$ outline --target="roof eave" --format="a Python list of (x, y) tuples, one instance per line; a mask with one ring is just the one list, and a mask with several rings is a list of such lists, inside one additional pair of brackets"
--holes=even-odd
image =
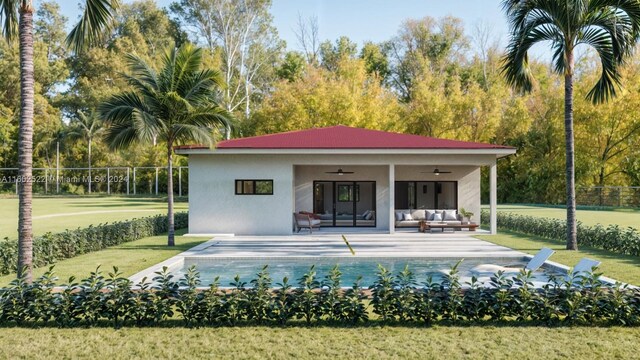
[(417, 148), (403, 149), (394, 148), (390, 149), (321, 149), (277, 148), (228, 148), (206, 149), (177, 149), (176, 153), (180, 155), (201, 154), (214, 154), (218, 155), (229, 154), (291, 154), (386, 154), (396, 154), (400, 155), (405, 154), (467, 154), (490, 155), (494, 154), (498, 157), (508, 156), (516, 153), (516, 149), (509, 147), (503, 147), (499, 148), (457, 148), (415, 149)]

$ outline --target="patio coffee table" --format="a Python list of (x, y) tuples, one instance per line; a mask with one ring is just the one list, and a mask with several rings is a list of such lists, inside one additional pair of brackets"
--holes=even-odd
[(431, 233), (433, 229), (440, 229), (444, 232), (445, 228), (450, 229), (453, 231), (457, 229), (467, 229), (470, 231), (475, 231), (476, 229), (479, 225), (474, 223), (460, 224), (435, 223), (425, 223), (424, 231), (429, 230)]

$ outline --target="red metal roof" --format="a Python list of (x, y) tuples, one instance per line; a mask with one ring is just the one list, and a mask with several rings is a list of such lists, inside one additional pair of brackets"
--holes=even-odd
[(510, 147), (485, 143), (481, 143), (435, 138), (416, 135), (387, 132), (383, 131), (351, 127), (339, 125), (330, 127), (310, 129), (235, 139), (218, 142), (216, 147), (220, 149), (512, 149)]

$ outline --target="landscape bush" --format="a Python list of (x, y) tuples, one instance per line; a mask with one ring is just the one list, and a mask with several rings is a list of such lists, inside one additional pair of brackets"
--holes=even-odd
[[(613, 224), (606, 227), (602, 225), (588, 226), (578, 222), (577, 227), (577, 236), (578, 244), (607, 250), (621, 254), (640, 256), (640, 231), (631, 227), (624, 228)], [(552, 218), (538, 217), (517, 214), (509, 212), (497, 212), (497, 226), (500, 228), (517, 232), (529, 235), (533, 235), (553, 240), (564, 242), (566, 241), (566, 220)], [(482, 224), (489, 224), (489, 212), (484, 210), (481, 215)]]
[(105, 275), (98, 269), (78, 283), (72, 278), (57, 288), (52, 268), (29, 285), (23, 278), (14, 279), (9, 286), (0, 290), (0, 326), (53, 326), (64, 327), (87, 326), (155, 326), (159, 325), (210, 326), (231, 326), (246, 324), (280, 326), (316, 324), (350, 326), (372, 322), (384, 324), (414, 324), (455, 323), (484, 324), (529, 322), (552, 325), (564, 324), (640, 326), (640, 290), (619, 284), (608, 286), (600, 282), (598, 272), (587, 276), (555, 277), (541, 288), (533, 287), (532, 272), (523, 270), (514, 277), (498, 272), (484, 283), (475, 278), (462, 285), (455, 265), (439, 282), (429, 277), (423, 282), (407, 267), (395, 275), (383, 267), (379, 267), (376, 281), (368, 290), (362, 289), (359, 277), (349, 289), (341, 286), (341, 272), (337, 266), (319, 280), (313, 267), (297, 281), (297, 287), (293, 288), (286, 277), (274, 288), (266, 265), (250, 282), (244, 282), (237, 275), (228, 289), (221, 288), (217, 277), (208, 288), (200, 288), (200, 274), (192, 267), (178, 280), (166, 268), (156, 273), (151, 283), (146, 279), (135, 285), (128, 279), (122, 277), (117, 268)]
[[(33, 238), (33, 263), (36, 268), (52, 264), (60, 260), (103, 249), (112, 246), (140, 239), (146, 237), (159, 235), (168, 231), (167, 216), (163, 215), (154, 216), (80, 228), (59, 233), (49, 233)], [(0, 242), (0, 275), (15, 273), (17, 269), (17, 241), (6, 238)], [(175, 229), (181, 229), (188, 227), (188, 212), (175, 213)]]

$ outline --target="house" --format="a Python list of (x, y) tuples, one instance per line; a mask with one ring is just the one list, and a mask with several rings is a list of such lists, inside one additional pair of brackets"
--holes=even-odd
[(491, 232), (496, 233), (496, 203), (497, 159), (515, 153), (515, 148), (491, 144), (442, 139), (342, 126), (333, 126), (222, 141), (213, 149), (201, 146), (179, 146), (175, 153), (189, 156), (189, 233), (194, 234), (278, 235), (294, 233), (294, 213), (303, 211), (315, 213), (321, 220), (321, 227), (368, 228), (394, 233), (395, 228), (407, 224), (415, 226), (418, 222), (402, 213), (424, 214), (427, 210), (466, 209), (474, 214), (470, 221), (479, 223), (481, 200), (481, 167), (486, 166), (490, 169), (490, 188)]

